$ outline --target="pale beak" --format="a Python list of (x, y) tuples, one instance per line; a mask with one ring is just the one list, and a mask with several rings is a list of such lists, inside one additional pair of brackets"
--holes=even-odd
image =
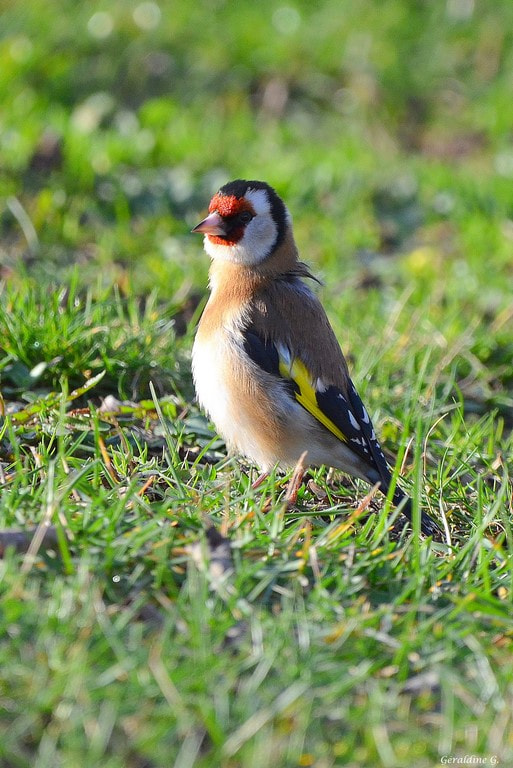
[(221, 215), (217, 212), (211, 213), (195, 227), (191, 231), (211, 235), (215, 235), (222, 236), (226, 235), (226, 225)]

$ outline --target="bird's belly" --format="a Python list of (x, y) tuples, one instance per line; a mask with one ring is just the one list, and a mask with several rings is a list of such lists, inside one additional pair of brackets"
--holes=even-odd
[(346, 445), (330, 433), (290, 396), (283, 381), (263, 371), (256, 372), (242, 349), (224, 337), (218, 341), (196, 339), (193, 349), (192, 362), (193, 377), (199, 403), (208, 414), (230, 450), (245, 456), (264, 470), (269, 470), (276, 464), (286, 467), (293, 467), (303, 453), (307, 452), (306, 463), (314, 465), (324, 464), (341, 468), (358, 476), (363, 476), (353, 455)]
[(226, 349), (218, 344), (201, 343), (197, 339), (193, 347), (192, 360), (192, 366), (193, 378), (198, 401), (214, 423), (219, 433), (229, 442), (233, 442), (230, 438), (236, 431), (234, 420), (237, 414), (237, 410), (229, 384), (229, 357)]

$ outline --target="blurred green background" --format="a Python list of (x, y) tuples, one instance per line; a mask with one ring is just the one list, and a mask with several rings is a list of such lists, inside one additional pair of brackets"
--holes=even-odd
[[(157, 284), (169, 295), (205, 281), (198, 240), (187, 235), (218, 185), (236, 177), (266, 179), (283, 195), (296, 218), (296, 232), (305, 258), (337, 276), (346, 276), (358, 255), (429, 243), (433, 250), (415, 255), (404, 267), (412, 273), (455, 270), (470, 284), (487, 274), (485, 291), (511, 277), (513, 144), (512, 137), (513, 5), (507, 0), (490, 3), (471, 0), (323, 2), (181, 2), (37, 3), (3, 3), (0, 49), (1, 260), (6, 275), (24, 265), (39, 278), (64, 279), (71, 266), (78, 264), (82, 280), (92, 280), (99, 272), (106, 282), (133, 276), (139, 292)], [(479, 269), (494, 251), (494, 276)]]

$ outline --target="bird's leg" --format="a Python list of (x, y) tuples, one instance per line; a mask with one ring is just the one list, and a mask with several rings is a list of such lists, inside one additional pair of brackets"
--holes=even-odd
[(252, 484), (251, 487), (253, 490), (258, 488), (267, 478), (269, 476), (269, 472), (262, 472)]
[(305, 462), (307, 452), (305, 451), (300, 456), (287, 486), (285, 497), (286, 506), (289, 509), (295, 505), (297, 501), (298, 491), (301, 486), (306, 469)]

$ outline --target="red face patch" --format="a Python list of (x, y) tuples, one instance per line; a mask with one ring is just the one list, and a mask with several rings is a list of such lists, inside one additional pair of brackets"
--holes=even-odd
[(249, 210), (254, 215), (254, 210), (251, 204), (244, 198), (238, 198), (233, 195), (226, 195), (216, 194), (212, 199), (209, 206), (209, 213), (216, 211), (223, 217), (231, 217), (236, 215), (245, 210)]
[(255, 213), (253, 207), (245, 198), (238, 198), (233, 195), (226, 195), (216, 194), (212, 199), (209, 206), (209, 213), (218, 212), (229, 225), (229, 220), (233, 218), (233, 229), (228, 227), (228, 232), (226, 236), (208, 235), (209, 240), (213, 243), (224, 245), (235, 245), (243, 238), (245, 226), (237, 222), (236, 218), (242, 211), (249, 211), (254, 217)]

